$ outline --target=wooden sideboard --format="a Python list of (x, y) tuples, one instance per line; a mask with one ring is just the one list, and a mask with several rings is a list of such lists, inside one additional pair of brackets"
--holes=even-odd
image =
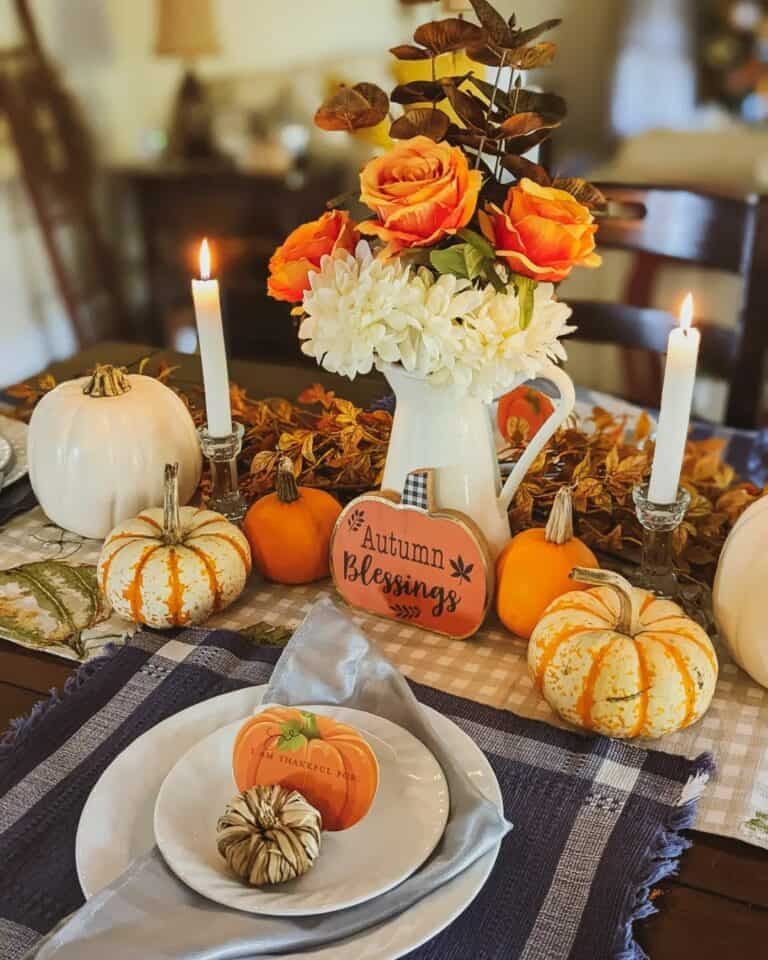
[(203, 235), (211, 239), (215, 257), (214, 270), (220, 280), (228, 341), (232, 354), (243, 358), (302, 361), (288, 306), (266, 297), (267, 261), (292, 228), (325, 212), (327, 200), (343, 191), (346, 173), (343, 167), (308, 167), (303, 173), (282, 177), (250, 173), (226, 166), (124, 166), (113, 170), (114, 184), (123, 194), (126, 190), (137, 217), (142, 247), (147, 306), (133, 322), (136, 339), (172, 346), (174, 330), (192, 322), (189, 280), (197, 271), (197, 250)]

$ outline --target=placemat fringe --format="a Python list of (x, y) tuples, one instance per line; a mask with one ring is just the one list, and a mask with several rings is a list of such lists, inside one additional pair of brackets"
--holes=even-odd
[(100, 668), (122, 648), (121, 644), (110, 643), (104, 646), (103, 651), (96, 657), (80, 665), (76, 672), (67, 678), (62, 689), (51, 688), (48, 697), (37, 702), (28, 714), (12, 719), (5, 733), (0, 738), (0, 766), (27, 737), (43, 717), (54, 707), (82, 686), (98, 672)]
[(688, 838), (682, 836), (682, 831), (692, 828), (696, 815), (696, 805), (716, 767), (711, 753), (703, 753), (693, 761), (694, 769), (682, 789), (677, 805), (672, 811), (663, 827), (659, 830), (646, 858), (642, 875), (635, 882), (635, 898), (628, 905), (628, 911), (623, 922), (624, 939), (623, 946), (613, 955), (613, 960), (648, 960), (648, 955), (634, 939), (633, 926), (635, 922), (659, 912), (651, 897), (652, 889), (664, 879), (676, 873), (679, 866), (679, 858), (692, 844)]

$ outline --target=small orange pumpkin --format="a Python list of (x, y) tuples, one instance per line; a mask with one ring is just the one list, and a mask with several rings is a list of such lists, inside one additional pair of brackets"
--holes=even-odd
[(498, 616), (510, 631), (528, 640), (547, 606), (558, 597), (579, 587), (568, 577), (574, 567), (598, 568), (599, 564), (593, 552), (573, 534), (572, 506), (570, 490), (562, 486), (555, 497), (546, 528), (534, 528), (523, 531), (512, 538), (499, 556), (496, 567), (497, 583), (496, 608)]
[(513, 418), (525, 421), (528, 425), (528, 441), (532, 438), (553, 412), (554, 408), (550, 399), (544, 393), (524, 384), (501, 396), (497, 408), (497, 423), (499, 431), (505, 440), (511, 440), (510, 421)]
[(376, 794), (379, 778), (378, 762), (372, 749), (357, 730), (328, 717), (297, 709), (277, 706), (269, 708), (248, 720), (238, 732), (233, 751), (233, 771), (238, 790), (242, 792), (254, 786), (280, 785), (297, 791), (320, 812), (325, 830), (338, 831), (351, 827), (367, 814)]
[(291, 458), (283, 457), (279, 463), (276, 480), (276, 492), (260, 499), (251, 506), (243, 522), (243, 530), (251, 547), (254, 566), (266, 579), (285, 584), (303, 584), (330, 576), (329, 555), (331, 535), (342, 508), (336, 499), (325, 491), (296, 485)]

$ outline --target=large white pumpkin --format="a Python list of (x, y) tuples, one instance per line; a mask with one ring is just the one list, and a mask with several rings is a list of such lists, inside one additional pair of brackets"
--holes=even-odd
[(55, 524), (89, 538), (103, 538), (119, 523), (163, 501), (163, 469), (166, 461), (180, 462), (179, 494), (181, 503), (188, 503), (199, 484), (202, 462), (199, 440), (192, 418), (180, 398), (157, 379), (99, 365), (92, 376), (64, 382), (41, 399), (32, 416), (28, 436), (28, 459), (31, 485), (45, 513)]
[(727, 538), (720, 556), (713, 591), (713, 610), (720, 634), (736, 662), (759, 684), (768, 687), (768, 496), (764, 496), (749, 507), (740, 517)]

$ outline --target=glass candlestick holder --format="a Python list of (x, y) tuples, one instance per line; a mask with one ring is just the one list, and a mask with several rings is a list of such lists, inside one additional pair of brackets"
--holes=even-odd
[(247, 510), (247, 504), (239, 489), (238, 481), (237, 458), (241, 450), (245, 427), (239, 423), (233, 423), (233, 433), (223, 437), (212, 437), (205, 426), (198, 430), (202, 452), (209, 462), (211, 475), (212, 487), (207, 507), (222, 514), (233, 523), (240, 523), (244, 517)]
[(673, 561), (672, 540), (673, 532), (681, 525), (691, 500), (690, 493), (679, 487), (676, 500), (668, 504), (653, 503), (648, 497), (648, 483), (633, 487), (633, 496), (637, 517), (643, 529), (640, 573), (635, 579), (636, 585), (667, 599), (678, 599), (680, 592)]

